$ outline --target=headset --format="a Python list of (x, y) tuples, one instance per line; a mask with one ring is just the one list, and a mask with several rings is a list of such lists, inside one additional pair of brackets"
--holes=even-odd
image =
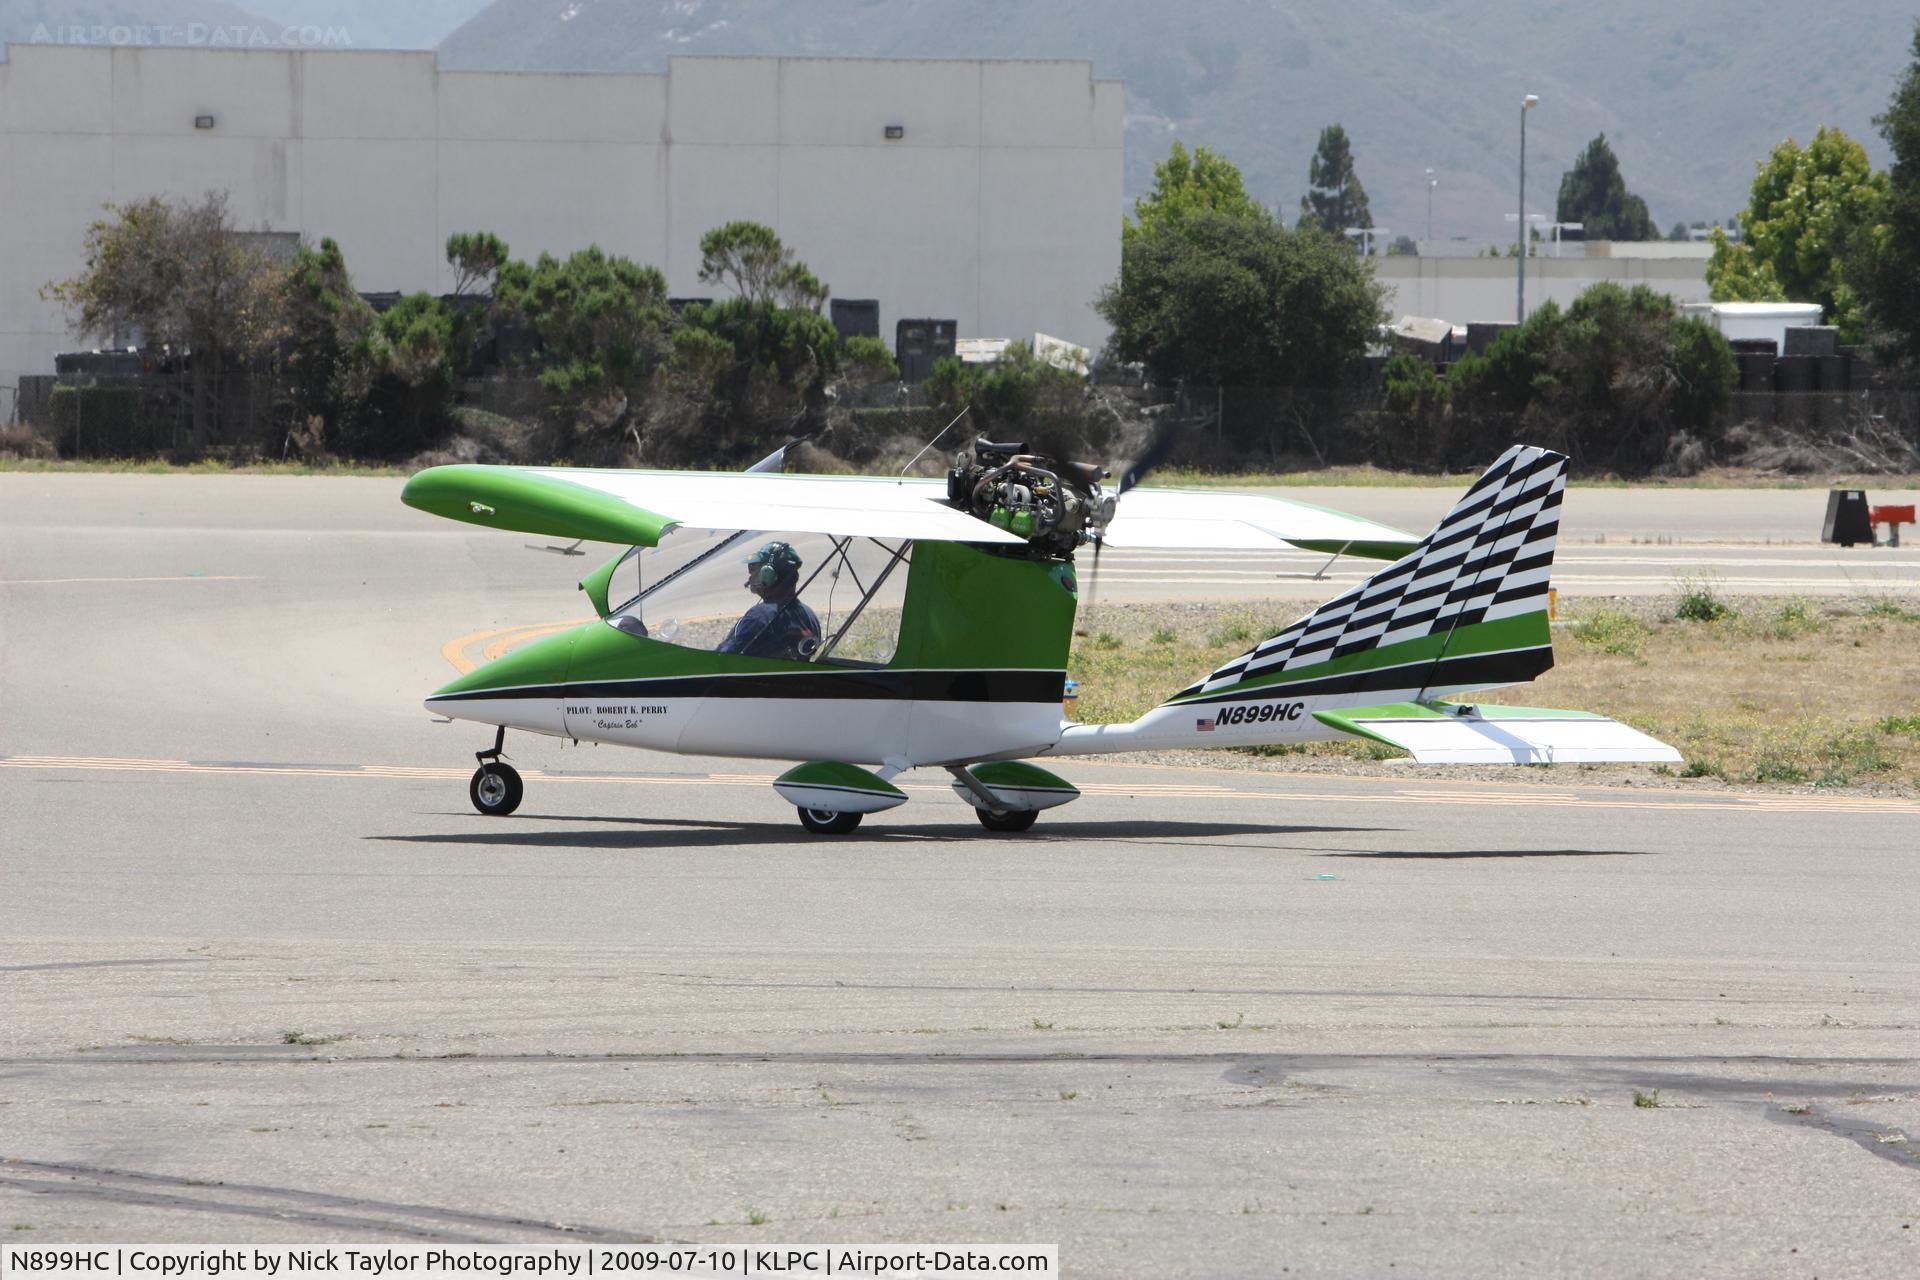
[(783, 578), (797, 575), (802, 563), (801, 557), (787, 542), (773, 541), (761, 546), (747, 559), (746, 564), (752, 571), (752, 581), (755, 586), (765, 588), (773, 586)]

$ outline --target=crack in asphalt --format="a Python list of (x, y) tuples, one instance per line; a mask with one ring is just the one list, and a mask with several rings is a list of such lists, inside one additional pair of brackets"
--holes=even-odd
[[(991, 1066), (1047, 1064), (1066, 1060), (1127, 1065), (1291, 1065), (1322, 1069), (1368, 1065), (1425, 1064), (1507, 1067), (1541, 1064), (1616, 1072), (1638, 1083), (1668, 1084), (1708, 1092), (1747, 1088), (1780, 1089), (1779, 1083), (1755, 1084), (1675, 1071), (1682, 1066), (1849, 1068), (1892, 1067), (1920, 1070), (1920, 1058), (1697, 1054), (1622, 1058), (1616, 1055), (1574, 1054), (1429, 1052), (1280, 1055), (1255, 1051), (1171, 1052), (1086, 1052), (1074, 1050), (957, 1052), (813, 1051), (661, 1051), (574, 1053), (441, 1053), (362, 1055), (302, 1051), (302, 1046), (271, 1044), (144, 1046), (124, 1052), (112, 1045), (99, 1051), (57, 1055), (0, 1057), (0, 1068), (198, 1064), (451, 1065), (724, 1064), (914, 1066)], [(1846, 1083), (1846, 1089), (1920, 1093), (1920, 1084)], [(1844, 1087), (1828, 1081), (1812, 1088), (1822, 1094)]]
[(1901, 1130), (1894, 1126), (1883, 1126), (1866, 1119), (1856, 1119), (1818, 1110), (1810, 1106), (1803, 1112), (1794, 1112), (1781, 1108), (1768, 1110), (1767, 1117), (1770, 1121), (1798, 1128), (1813, 1128), (1852, 1141), (1870, 1154), (1909, 1170), (1920, 1172), (1920, 1152)]
[(19, 972), (137, 966), (160, 966), (180, 964), (208, 963), (210, 958), (199, 956), (185, 956), (162, 958), (84, 960), (14, 965), (0, 965), (0, 972)]
[[(371, 1231), (422, 1239), (467, 1243), (489, 1243), (497, 1237), (459, 1233), (453, 1227), (531, 1232), (544, 1236), (614, 1243), (657, 1243), (658, 1237), (597, 1227), (517, 1217), (480, 1214), (434, 1206), (386, 1202), (287, 1188), (180, 1177), (89, 1165), (0, 1157), (0, 1185), (34, 1194), (79, 1198), (221, 1215), (252, 1217), (353, 1231)], [(249, 1203), (236, 1197), (254, 1197), (266, 1203)]]

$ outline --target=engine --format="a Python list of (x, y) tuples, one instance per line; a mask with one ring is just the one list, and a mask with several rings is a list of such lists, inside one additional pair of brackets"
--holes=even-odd
[(950, 504), (1027, 541), (1029, 554), (1045, 558), (1066, 558), (1105, 528), (1113, 513), (1115, 499), (1102, 491), (1101, 481), (1108, 475), (1098, 464), (1062, 462), (1027, 452), (1026, 443), (995, 444), (982, 439), (975, 442), (971, 459), (964, 452), (956, 457), (947, 477)]

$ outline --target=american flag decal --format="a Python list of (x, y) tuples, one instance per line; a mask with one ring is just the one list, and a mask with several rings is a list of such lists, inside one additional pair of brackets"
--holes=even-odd
[(1216, 722), (1214, 718), (1196, 718), (1195, 727), (1198, 732), (1214, 731)]

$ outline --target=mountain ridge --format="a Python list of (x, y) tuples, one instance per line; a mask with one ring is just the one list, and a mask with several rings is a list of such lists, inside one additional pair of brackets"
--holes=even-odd
[(1516, 205), (1520, 97), (1541, 96), (1528, 121), (1528, 212), (1551, 215), (1560, 177), (1592, 136), (1606, 133), (1632, 191), (1646, 199), (1658, 225), (1728, 217), (1744, 206), (1756, 164), (1785, 136), (1808, 140), (1822, 123), (1843, 127), (1883, 166), (1887, 152), (1872, 124), (1908, 61), (1915, 12), (1901, 0), (1856, 0), (1839, 19), (1778, 0), (1617, 0), (1603, 11), (1565, 0), (1349, 0), (1336, 8), (1274, 0), (1192, 0), (1176, 8), (1148, 0), (971, 0), (818, 0), (803, 6), (771, 0), (497, 0), (441, 42), (441, 65), (453, 69), (663, 72), (670, 55), (1074, 58), (1127, 83), (1126, 190), (1129, 200), (1150, 188), (1152, 167), (1175, 138), (1216, 147), (1243, 169), (1250, 193), (1292, 218), (1320, 128), (1344, 124), (1377, 221), (1396, 234), (1426, 235), (1426, 169), (1434, 168), (1433, 233), (1492, 243), (1512, 235), (1503, 217)]

